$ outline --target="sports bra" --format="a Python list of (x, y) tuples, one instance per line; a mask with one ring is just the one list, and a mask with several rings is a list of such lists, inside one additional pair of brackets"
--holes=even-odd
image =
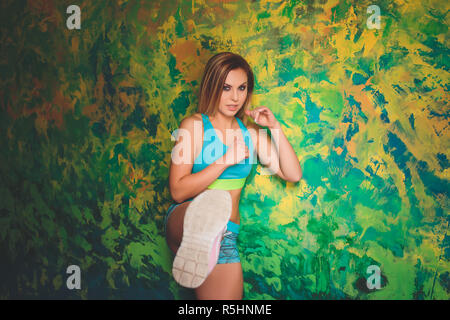
[[(248, 130), (244, 125), (240, 119), (236, 117), (236, 119), (241, 129), (242, 135), (249, 151), (249, 157), (236, 164), (225, 169), (221, 175), (210, 185), (206, 188), (211, 189), (233, 190), (242, 188), (244, 185), (247, 177), (250, 173), (255, 160), (255, 152), (250, 134)], [(203, 124), (203, 144), (201, 152), (194, 161), (192, 169), (192, 173), (199, 172), (221, 157), (226, 153), (228, 146), (222, 143), (210, 121), (208, 115), (201, 113)]]

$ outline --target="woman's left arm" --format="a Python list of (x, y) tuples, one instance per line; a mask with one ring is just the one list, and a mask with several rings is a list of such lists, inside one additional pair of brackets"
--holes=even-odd
[(280, 124), (269, 108), (262, 106), (250, 111), (246, 111), (247, 115), (252, 117), (258, 125), (267, 127), (271, 133), (272, 139), (266, 134), (257, 133), (257, 151), (262, 163), (266, 165), (279, 176), (283, 179), (290, 182), (298, 182), (302, 176), (302, 170), (296, 154), (284, 133)]

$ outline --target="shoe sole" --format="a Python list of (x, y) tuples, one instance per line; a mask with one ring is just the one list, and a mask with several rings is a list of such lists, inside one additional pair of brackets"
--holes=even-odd
[(189, 205), (186, 210), (184, 220), (184, 225), (182, 241), (174, 259), (172, 273), (175, 280), (182, 286), (189, 288), (196, 288), (201, 285), (208, 275), (208, 266), (214, 242), (217, 236), (224, 228), (227, 224), (231, 215), (232, 205), (231, 196), (227, 191), (216, 189), (207, 189), (196, 197)]

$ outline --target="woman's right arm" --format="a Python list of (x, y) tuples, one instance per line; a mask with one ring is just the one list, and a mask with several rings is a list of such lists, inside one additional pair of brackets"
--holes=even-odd
[[(169, 176), (169, 186), (171, 195), (174, 201), (180, 203), (190, 198), (194, 197), (203, 191), (219, 177), (226, 168), (241, 161), (249, 156), (248, 150), (243, 141), (235, 140), (233, 145), (229, 147), (225, 155), (224, 155), (202, 170), (196, 173), (192, 173), (192, 169), (194, 161), (195, 153), (194, 124), (196, 120), (192, 116), (183, 120), (180, 125), (179, 134), (173, 150), (172, 155)], [(173, 158), (178, 156), (178, 160)], [(179, 160), (183, 157), (183, 161)]]

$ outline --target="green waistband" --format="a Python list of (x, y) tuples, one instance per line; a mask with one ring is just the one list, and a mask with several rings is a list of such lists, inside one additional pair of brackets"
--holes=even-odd
[(243, 187), (245, 183), (246, 179), (246, 176), (245, 178), (233, 179), (219, 179), (215, 180), (212, 184), (208, 186), (208, 189), (213, 189), (230, 190), (239, 189)]

